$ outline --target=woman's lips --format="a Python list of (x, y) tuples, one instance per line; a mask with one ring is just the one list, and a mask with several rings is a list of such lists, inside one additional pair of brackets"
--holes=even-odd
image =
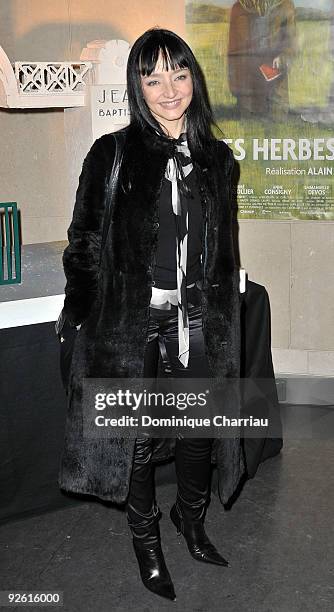
[(181, 100), (179, 99), (176, 100), (168, 102), (160, 102), (160, 103), (164, 108), (168, 108), (172, 109), (176, 108), (181, 104)]

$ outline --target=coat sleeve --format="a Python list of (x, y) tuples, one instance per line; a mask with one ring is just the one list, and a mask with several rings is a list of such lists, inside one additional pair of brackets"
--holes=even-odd
[(228, 179), (229, 201), (231, 209), (232, 217), (232, 221), (233, 225), (236, 221), (237, 209), (237, 188), (239, 177), (239, 171), (238, 173), (239, 168), (237, 163), (234, 157), (233, 151), (230, 149), (228, 174), (227, 172)]
[[(84, 160), (77, 190), (72, 220), (68, 230), (68, 239), (69, 243), (63, 254), (63, 263), (66, 280), (64, 310), (67, 318), (71, 325), (77, 325), (83, 322), (88, 316), (96, 295), (104, 214), (109, 177), (106, 158), (102, 141), (103, 137), (95, 141)], [(115, 151), (107, 151), (113, 158)]]
[(235, 266), (238, 270), (240, 267), (239, 236), (239, 226), (237, 216), (238, 211), (237, 192), (237, 188), (240, 175), (240, 170), (238, 162), (235, 159), (232, 149), (228, 148), (229, 155), (228, 159), (227, 178), (228, 199), (230, 208), (231, 220), (231, 226)]

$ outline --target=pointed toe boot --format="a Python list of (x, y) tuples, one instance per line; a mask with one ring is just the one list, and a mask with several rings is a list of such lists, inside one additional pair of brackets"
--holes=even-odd
[[(199, 519), (194, 516), (192, 520), (189, 516), (191, 508), (187, 508), (187, 519), (180, 506), (177, 501), (173, 506), (170, 512), (170, 517), (177, 530), (178, 535), (183, 535), (186, 541), (190, 553), (193, 558), (200, 561), (213, 564), (220, 565), (225, 567), (229, 565), (228, 561), (223, 557), (219, 553), (209, 539), (204, 528), (203, 520)], [(194, 515), (198, 509), (194, 509)]]
[(146, 437), (136, 439), (135, 456), (126, 510), (127, 519), (133, 538), (133, 545), (142, 581), (145, 587), (153, 593), (170, 600), (175, 600), (175, 593), (173, 584), (165, 562), (161, 544), (159, 525), (161, 513), (154, 499), (154, 482), (151, 459), (152, 451), (152, 439)]
[(157, 595), (168, 599), (174, 601), (176, 597), (173, 584), (168, 570), (165, 561), (160, 542), (156, 539), (150, 536), (150, 542), (148, 539), (140, 540), (134, 536), (133, 540), (133, 544), (139, 567), (141, 578), (143, 583), (146, 588)]

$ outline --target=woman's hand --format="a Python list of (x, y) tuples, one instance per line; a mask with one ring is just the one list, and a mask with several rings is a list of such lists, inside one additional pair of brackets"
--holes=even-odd
[(276, 57), (273, 60), (273, 61), (272, 65), (274, 69), (280, 70), (282, 64), (280, 55)]

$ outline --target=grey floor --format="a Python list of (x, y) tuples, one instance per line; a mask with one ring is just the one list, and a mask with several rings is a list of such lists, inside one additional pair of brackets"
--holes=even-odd
[(230, 561), (230, 568), (205, 565), (190, 558), (183, 539), (177, 536), (167, 514), (175, 496), (175, 484), (157, 486), (157, 496), (163, 515), (160, 525), (166, 561), (173, 579), (177, 596), (176, 602), (169, 602), (148, 592), (141, 583), (124, 514), (118, 510), (88, 503), (4, 525), (0, 532), (1, 590), (61, 590), (64, 595), (64, 604), (60, 609), (68, 612), (148, 610), (193, 611), (227, 610), (231, 612), (325, 611), (334, 610), (334, 541), (333, 530), (334, 490), (333, 483), (334, 441), (322, 435), (322, 439), (287, 439), (281, 455), (268, 460), (261, 465), (255, 478), (247, 482), (240, 497), (230, 511), (224, 511), (217, 498), (213, 496), (206, 518), (207, 532), (218, 548)]

